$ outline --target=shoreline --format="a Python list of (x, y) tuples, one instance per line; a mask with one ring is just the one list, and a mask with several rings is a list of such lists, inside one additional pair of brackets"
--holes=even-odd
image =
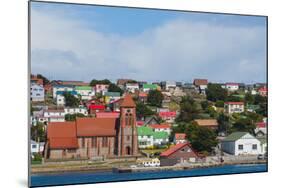
[(45, 168), (47, 169), (41, 168), (33, 168), (33, 170), (31, 166), (31, 175), (45, 175), (67, 173), (72, 173), (78, 172), (76, 173), (91, 172), (105, 172), (126, 173), (142, 172), (151, 171), (156, 171), (177, 170), (181, 170), (198, 169), (216, 167), (230, 165), (250, 165), (267, 164), (267, 161), (261, 160), (262, 161), (245, 162), (239, 161), (241, 162), (226, 162), (222, 163), (204, 164), (195, 164), (188, 166), (173, 166), (151, 167), (138, 167), (134, 168), (128, 167), (105, 167), (87, 166), (67, 167), (67, 166), (60, 169), (56, 168)]

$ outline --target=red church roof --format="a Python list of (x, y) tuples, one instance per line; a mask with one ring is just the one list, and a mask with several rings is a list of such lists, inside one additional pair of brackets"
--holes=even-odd
[(120, 105), (122, 107), (136, 107), (136, 105), (134, 101), (131, 96), (132, 95), (127, 94), (127, 96), (126, 94), (123, 100)]
[(116, 118), (77, 118), (76, 120), (77, 132), (77, 136), (116, 136), (115, 125), (116, 127)]
[(47, 137), (49, 141), (50, 145), (50, 148), (56, 149), (71, 148), (76, 148), (78, 147), (78, 143), (76, 135), (76, 127), (75, 122), (51, 122), (48, 124), (47, 131)]
[(120, 112), (96, 112), (96, 117), (99, 118), (118, 118), (120, 114)]

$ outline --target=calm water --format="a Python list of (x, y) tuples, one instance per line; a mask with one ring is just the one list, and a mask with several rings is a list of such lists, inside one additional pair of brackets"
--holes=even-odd
[(119, 181), (134, 180), (155, 179), (164, 178), (185, 177), (189, 177), (207, 175), (229, 174), (236, 173), (264, 172), (267, 171), (267, 164), (259, 164), (257, 165), (228, 165), (224, 166), (207, 168), (199, 169), (181, 170), (177, 171), (170, 170), (168, 171), (148, 172), (124, 173), (102, 172), (97, 172), (93, 173), (89, 172), (76, 172), (57, 174), (31, 175), (31, 186), (43, 186), (58, 185), (69, 184), (92, 183), (106, 182)]

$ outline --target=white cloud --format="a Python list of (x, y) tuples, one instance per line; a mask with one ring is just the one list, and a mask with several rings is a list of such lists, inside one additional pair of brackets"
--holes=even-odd
[(190, 80), (196, 77), (205, 77), (211, 80), (218, 81), (262, 81), (266, 79), (265, 71), (266, 61), (265, 57), (266, 49), (266, 39), (265, 28), (256, 26), (255, 27), (243, 26), (220, 25), (216, 23), (210, 23), (199, 21), (194, 22), (181, 19), (170, 21), (155, 28), (145, 30), (137, 35), (133, 36), (120, 36), (117, 34), (106, 34), (99, 32), (93, 28), (87, 27), (83, 21), (68, 19), (63, 13), (57, 12), (32, 10), (32, 33), (31, 31), (32, 39), (32, 72), (44, 74), (52, 79), (70, 79), (85, 80), (89, 81), (93, 78), (113, 78), (128, 77), (141, 80)]

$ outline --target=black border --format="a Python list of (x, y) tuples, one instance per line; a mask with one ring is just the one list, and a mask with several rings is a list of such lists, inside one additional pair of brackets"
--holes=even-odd
[[(266, 18), (266, 75), (266, 85), (269, 92), (268, 75), (268, 16), (264, 15), (246, 14), (230, 13), (216, 12), (200, 11), (196, 11), (180, 9), (170, 9), (156, 8), (136, 7), (132, 6), (114, 5), (105, 5), (90, 3), (92, 4), (86, 3), (78, 3), (62, 2), (58, 1), (56, 2), (52, 1), (30, 0), (28, 2), (28, 80), (27, 78), (28, 84), (28, 88), (30, 88), (31, 61), (31, 3), (33, 2), (37, 3), (56, 4), (80, 5), (85, 6), (96, 6), (105, 7), (120, 8), (143, 9), (153, 10), (172, 11), (178, 12), (197, 13), (217, 14), (222, 15), (220, 14), (227, 15), (247, 16), (256, 17), (262, 17)], [(33, 187), (48, 187), (57, 186), (78, 185), (93, 184), (108, 183), (121, 182), (144, 181), (142, 180), (149, 181), (165, 179), (191, 178), (197, 177), (216, 176), (232, 175), (243, 174), (248, 174), (267, 173), (269, 170), (268, 161), (269, 159), (266, 160), (266, 171), (258, 172), (246, 172), (226, 174), (213, 174), (193, 176), (174, 177), (158, 178), (130, 180), (110, 181), (100, 182), (78, 183), (60, 184), (54, 185), (32, 186), (31, 183), (31, 163), (30, 156), (31, 158), (30, 151), (30, 122), (31, 124), (30, 115), (30, 107), (31, 109), (30, 100), (30, 93), (28, 89), (28, 145), (27, 150), (28, 148), (28, 187), (32, 188)], [(268, 126), (269, 122), (268, 113), (268, 101), (269, 93), (268, 91), (267, 104), (267, 137), (266, 135), (267, 143), (267, 153), (268, 151)]]

